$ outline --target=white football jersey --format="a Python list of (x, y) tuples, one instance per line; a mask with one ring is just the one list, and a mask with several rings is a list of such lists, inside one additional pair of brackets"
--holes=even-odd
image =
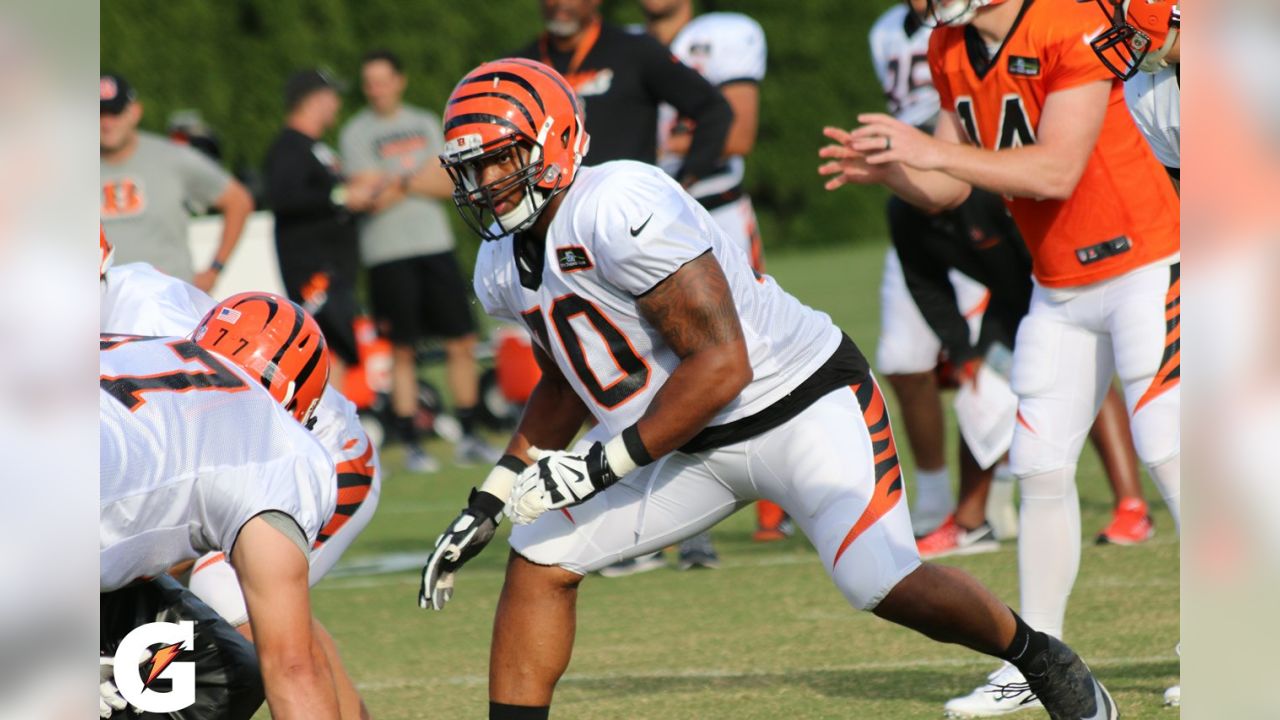
[(615, 435), (639, 419), (680, 360), (639, 312), (637, 299), (690, 261), (711, 250), (724, 269), (739, 316), (755, 379), (709, 423), (714, 426), (756, 414), (789, 393), (831, 358), (842, 336), (827, 314), (809, 308), (781, 289), (772, 278), (753, 274), (746, 252), (731, 242), (702, 206), (659, 168), (633, 161), (617, 161), (580, 169), (548, 229), (539, 285), (534, 290), (522, 285), (512, 236), (481, 244), (474, 279), (476, 295), (489, 315), (525, 323), (535, 340), (554, 361), (599, 422)]
[[(216, 303), (214, 299), (187, 282), (160, 272), (147, 263), (133, 263), (121, 266), (113, 266), (107, 271), (105, 289), (101, 302), (102, 332), (163, 337), (187, 337)], [(314, 413), (316, 420), (313, 433), (327, 451), (335, 464), (361, 457), (369, 445), (369, 438), (360, 423), (355, 405), (332, 386), (326, 386)], [(376, 451), (368, 464), (377, 465)]]
[[(685, 25), (674, 38), (669, 49), (680, 61), (701, 73), (712, 85), (719, 86), (738, 81), (759, 82), (765, 77), (767, 49), (764, 31), (756, 21), (740, 13), (714, 12), (698, 16)], [(725, 159), (720, 170), (694, 184), (688, 192), (696, 198), (704, 198), (734, 189), (743, 182), (745, 164), (743, 156), (733, 156)], [(665, 103), (659, 106), (658, 162), (661, 167), (674, 177), (684, 162), (684, 156), (662, 151), (679, 119), (675, 107)]]
[(112, 339), (104, 335), (100, 357), (100, 589), (105, 592), (121, 587), (136, 579), (165, 572), (171, 565), (215, 550), (229, 552), (245, 522), (268, 509), (284, 512), (298, 523), (310, 544), (335, 510), (336, 478), (333, 464), (320, 444), (254, 379), (237, 367), (183, 338)]
[(1160, 162), (1167, 167), (1180, 168), (1180, 84), (1174, 67), (1167, 67), (1155, 73), (1139, 72), (1125, 84), (1125, 97), (1132, 116)]
[(100, 306), (100, 332), (157, 336), (188, 336), (204, 315), (216, 304), (211, 297), (189, 283), (161, 272), (145, 262), (113, 266), (107, 270)]
[(933, 85), (927, 57), (931, 29), (922, 25), (910, 16), (910, 11), (905, 3), (898, 3), (882, 14), (873, 25), (869, 37), (873, 66), (883, 88), (890, 113), (900, 120), (919, 127), (933, 124), (940, 109), (939, 95)]

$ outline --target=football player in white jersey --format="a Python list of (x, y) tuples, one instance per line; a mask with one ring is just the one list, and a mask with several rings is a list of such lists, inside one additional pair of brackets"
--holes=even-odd
[[(339, 718), (338, 701), (330, 668), (312, 623), (309, 599), (307, 551), (335, 506), (332, 462), (307, 429), (327, 379), (327, 348), (315, 320), (286, 299), (267, 294), (241, 294), (215, 307), (189, 338), (102, 335), (100, 359), (100, 584), (104, 619), (103, 650), (109, 655), (138, 622), (198, 620), (195, 631), (209, 669), (235, 678), (242, 659), (206, 650), (225, 623), (190, 611), (189, 594), (172, 586), (164, 575), (171, 567), (210, 551), (225, 551), (236, 568), (249, 612), (258, 628), (256, 652), (271, 713), (276, 718)], [(250, 717), (259, 702), (235, 696), (233, 686), (196, 682), (197, 703), (174, 717)], [(104, 692), (104, 716), (125, 707)], [(151, 673), (159, 673), (174, 656), (154, 657)], [(139, 607), (155, 615), (138, 618)]]
[[(313, 435), (328, 453), (336, 469), (337, 505), (310, 550), (310, 585), (315, 585), (332, 567), (374, 516), (380, 492), (381, 477), (377, 451), (361, 425), (354, 405), (330, 385), (326, 385), (315, 409)], [(158, 271), (145, 262), (115, 266), (111, 261), (113, 250), (104, 235), (100, 236), (102, 263), (101, 332), (150, 336), (186, 336), (217, 305), (216, 301), (192, 285)], [(252, 628), (235, 570), (223, 552), (209, 552), (193, 563), (190, 581), (191, 591), (251, 641)], [(360, 717), (362, 701), (339, 656), (331, 637), (317, 620), (316, 629), (327, 652), (337, 683), (344, 717)]]
[[(1077, 720), (1112, 701), (1070, 648), (1032, 629), (976, 581), (958, 570), (920, 563), (912, 536), (886, 407), (861, 353), (826, 315), (801, 304), (768, 277), (751, 271), (748, 259), (693, 198), (660, 169), (627, 160), (581, 167), (588, 143), (575, 96), (557, 72), (532, 61), (509, 59), (483, 64), (454, 87), (445, 115), (446, 152), (442, 158), (456, 185), (455, 200), (464, 218), (483, 238), (474, 276), (477, 296), (490, 314), (528, 325), (543, 372), (502, 460), (439, 539), (423, 573), (419, 605), (440, 610), (451, 597), (458, 569), (491, 539), (502, 514), (513, 518), (512, 552), (495, 622), (490, 663), (490, 719), (547, 718), (555, 684), (569, 662), (574, 635), (576, 591), (585, 574), (615, 560), (646, 553), (706, 529), (761, 496), (781, 504), (815, 545), (825, 569), (850, 604), (943, 641), (958, 643), (1017, 663), (1055, 717)], [(572, 451), (565, 451), (589, 416), (598, 423)]]
[[(762, 27), (753, 19), (741, 13), (713, 12), (695, 16), (693, 0), (640, 0), (646, 19), (646, 31), (665, 45), (678, 60), (694, 68), (719, 89), (733, 109), (734, 118), (725, 143), (724, 160), (718, 171), (686, 188), (733, 240), (748, 252), (754, 270), (765, 271), (763, 248), (752, 200), (743, 188), (745, 161), (756, 141), (759, 109), (759, 85), (766, 73), (767, 42)], [(673, 177), (680, 167), (692, 134), (672, 106), (664, 104), (659, 107), (659, 164)], [(788, 535), (791, 527), (780, 507), (764, 499), (756, 503), (757, 529), (752, 537), (758, 541), (780, 540)]]

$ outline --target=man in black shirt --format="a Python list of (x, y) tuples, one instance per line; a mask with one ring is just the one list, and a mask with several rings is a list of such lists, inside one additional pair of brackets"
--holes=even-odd
[(656, 164), (658, 106), (666, 101), (694, 125), (692, 144), (677, 178), (687, 188), (695, 179), (709, 175), (721, 165), (725, 143), (733, 118), (733, 111), (719, 92), (696, 71), (679, 62), (663, 45), (645, 33), (634, 34), (600, 21), (599, 0), (541, 0), (546, 29), (534, 42), (513, 54), (549, 64), (562, 74), (578, 94), (584, 110), (586, 128), (590, 136), (590, 150), (583, 163), (590, 166), (621, 158)]
[(275, 217), (275, 234), (280, 270), (288, 296), (311, 312), (320, 325), (332, 352), (331, 383), (341, 388), (345, 365), (359, 361), (353, 326), (358, 309), (354, 293), (356, 272), (359, 266), (357, 233), (353, 214), (372, 205), (375, 188), (369, 183), (345, 183), (336, 152), (319, 139), (334, 125), (342, 103), (334, 81), (326, 74), (317, 70), (302, 70), (291, 76), (285, 84), (286, 124), (268, 151), (265, 166), (267, 196)]

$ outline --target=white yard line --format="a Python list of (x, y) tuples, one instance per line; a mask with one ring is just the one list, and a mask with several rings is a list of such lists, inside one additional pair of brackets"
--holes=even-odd
[[(415, 553), (392, 553), (358, 558), (342, 562), (329, 573), (317, 589), (334, 591), (417, 584), (420, 578), (399, 576), (399, 572), (420, 571), (428, 558), (428, 552)], [(818, 563), (817, 554), (807, 552), (723, 560), (722, 571), (728, 571), (777, 566), (789, 566)], [(1094, 575), (1077, 580), (1078, 587), (1110, 587), (1132, 585), (1132, 579), (1127, 577)], [(468, 575), (492, 575), (505, 573), (505, 568), (477, 568), (466, 571)], [(1150, 540), (1149, 544), (1168, 545), (1178, 541), (1172, 534)], [(1176, 587), (1179, 580), (1173, 579), (1146, 583), (1150, 585)], [(1012, 542), (1001, 549), (1011, 555), (1017, 549)]]
[[(758, 670), (735, 670), (715, 668), (672, 668), (625, 672), (587, 673), (566, 673), (559, 683), (595, 683), (612, 681), (642, 679), (745, 679), (820, 673), (905, 670), (927, 668), (969, 667), (988, 666), (995, 662), (991, 657), (975, 655), (969, 658), (908, 660), (883, 662), (870, 662), (803, 668), (789, 668), (780, 671)], [(380, 691), (427, 687), (439, 685), (476, 686), (487, 684), (487, 676), (462, 675), (445, 677), (391, 678), (356, 684), (363, 691)], [(1170, 654), (1088, 659), (1092, 668), (1141, 665), (1154, 665), (1177, 661), (1177, 655)]]

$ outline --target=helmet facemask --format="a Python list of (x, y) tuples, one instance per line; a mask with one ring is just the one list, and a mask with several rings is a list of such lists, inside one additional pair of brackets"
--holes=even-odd
[(1163, 44), (1158, 48), (1154, 47), (1154, 41), (1150, 34), (1132, 24), (1127, 17), (1131, 0), (1097, 0), (1111, 26), (1093, 38), (1089, 44), (1104, 66), (1120, 79), (1127, 81), (1140, 70), (1155, 72), (1165, 65), (1163, 59), (1173, 45), (1177, 34), (1177, 26), (1172, 26)]
[(988, 5), (995, 4), (990, 0), (929, 0), (921, 21), (928, 27), (955, 26), (966, 25), (971, 22), (979, 9)]
[[(534, 224), (549, 201), (566, 187), (561, 185), (563, 173), (558, 165), (548, 165), (543, 161), (542, 142), (553, 121), (548, 116), (536, 142), (517, 134), (510, 134), (485, 144), (479, 144), (477, 135), (470, 144), (466, 135), (454, 143), (459, 147), (441, 156), (442, 162), (454, 183), (454, 202), (466, 223), (485, 240), (493, 240), (528, 229)], [(481, 180), (484, 166), (504, 160), (516, 170), (483, 186)], [(502, 214), (496, 213), (495, 206), (509, 194), (521, 194), (513, 208)]]

